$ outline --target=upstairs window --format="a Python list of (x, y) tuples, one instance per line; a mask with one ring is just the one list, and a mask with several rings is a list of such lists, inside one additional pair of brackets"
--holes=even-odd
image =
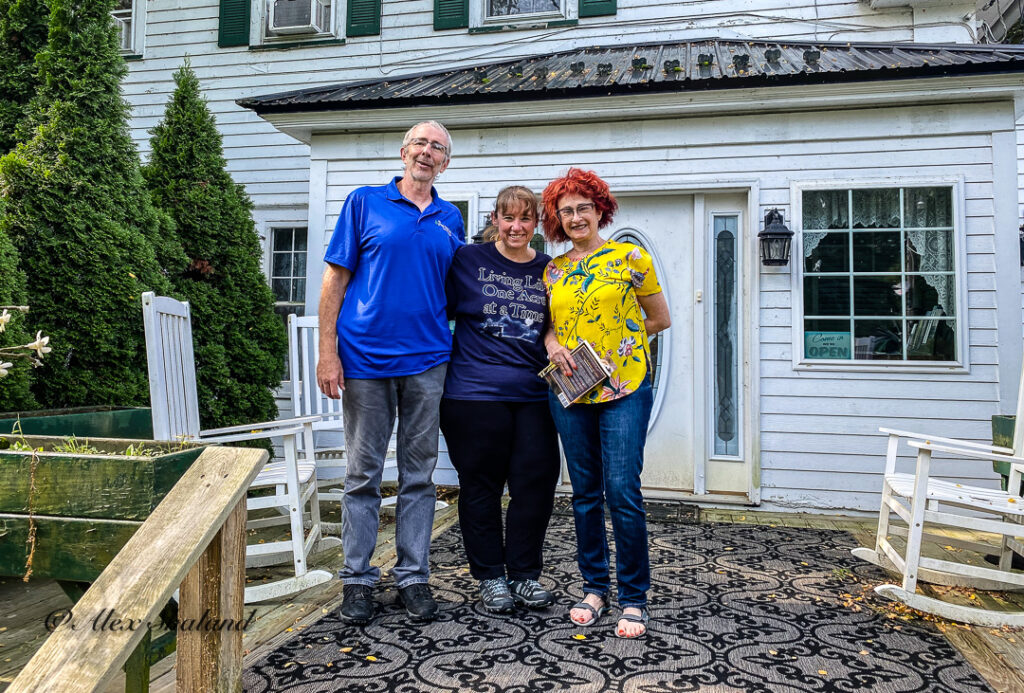
[(529, 15), (546, 16), (554, 15), (562, 16), (564, 12), (563, 0), (486, 0), (487, 12), (487, 19), (525, 16)]
[(530, 27), (573, 24), (580, 18), (615, 15), (617, 10), (617, 0), (434, 0), (434, 30), (459, 29), (471, 27), (471, 31), (481, 32)]
[[(492, 31), (513, 28), (526, 28), (550, 25), (551, 22), (575, 22), (579, 15), (579, 0), (464, 0), (468, 15), (462, 25), (472, 27), (471, 31)], [(436, 0), (441, 6), (453, 0)], [(453, 28), (439, 26), (435, 14), (435, 28)]]
[[(291, 47), (300, 42), (340, 42), (344, 34), (344, 3), (337, 0), (220, 0), (220, 11), (218, 41), (219, 47), (247, 46), (258, 48)], [(360, 0), (349, 0), (353, 4)]]
[(141, 55), (143, 43), (145, 27), (144, 17), (145, 13), (145, 4), (143, 0), (118, 0), (111, 14), (118, 37), (121, 54), (130, 55)]
[(330, 0), (268, 0), (266, 29), (268, 38), (286, 37), (291, 38), (314, 35), (327, 36), (331, 35), (333, 22)]
[(958, 315), (957, 268), (952, 186), (831, 190), (805, 190), (802, 195), (802, 266), (804, 358), (808, 361), (958, 362), (958, 336), (963, 328), (962, 316)]

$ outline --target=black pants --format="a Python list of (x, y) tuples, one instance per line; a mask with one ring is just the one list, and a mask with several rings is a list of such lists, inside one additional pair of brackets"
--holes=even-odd
[[(542, 546), (552, 509), (555, 486), (559, 477), (560, 461), (556, 430), (546, 401), (526, 402), (475, 401), (443, 399), (440, 408), (441, 426), (452, 462), (459, 475), (460, 489), (458, 508), (461, 527), (472, 576), (478, 580), (506, 577), (510, 579), (537, 579), (542, 569)], [(501, 497), (507, 481), (510, 496), (503, 537)]]

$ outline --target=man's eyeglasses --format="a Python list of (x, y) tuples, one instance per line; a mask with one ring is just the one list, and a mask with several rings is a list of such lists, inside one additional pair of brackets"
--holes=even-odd
[(440, 142), (434, 141), (430, 141), (424, 138), (416, 138), (411, 140), (407, 144), (407, 146), (415, 147), (421, 149), (425, 148), (429, 146), (432, 151), (443, 155), (447, 155), (448, 147)]
[(557, 210), (559, 217), (564, 220), (568, 220), (574, 218), (577, 214), (581, 217), (593, 212), (595, 209), (595, 203), (583, 203), (574, 208), (572, 207), (567, 207)]

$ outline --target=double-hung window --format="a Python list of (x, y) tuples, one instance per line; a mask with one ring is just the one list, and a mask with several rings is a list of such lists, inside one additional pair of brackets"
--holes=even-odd
[(266, 25), (266, 38), (316, 36), (331, 36), (333, 27), (332, 6), (331, 0), (267, 0)]
[(958, 267), (953, 185), (815, 190), (803, 189), (801, 205), (802, 257), (796, 258), (801, 268), (803, 355), (804, 363), (877, 361), (954, 363), (962, 360), (957, 344), (964, 325), (958, 311)]
[(271, 229), (271, 248), (270, 277), (271, 287), (274, 295), (276, 312), (286, 320), (288, 314), (294, 313), (300, 316), (304, 314), (306, 285), (307, 229), (303, 227), (276, 227)]
[[(307, 227), (271, 227), (270, 232), (271, 249), (270, 260), (270, 283), (275, 302), (275, 311), (287, 327), (288, 314), (304, 315), (305, 305), (307, 248)], [(282, 379), (290, 381), (290, 365), (286, 357)]]
[(130, 56), (142, 56), (145, 31), (145, 0), (117, 0), (111, 14), (118, 38), (121, 53)]
[(567, 0), (484, 0), (485, 19), (503, 21), (513, 18), (518, 20), (534, 18), (561, 18), (565, 16)]
[(435, 0), (434, 28), (441, 29), (471, 27), (471, 31), (489, 31), (513, 28), (526, 28), (540, 26), (557, 26), (575, 23), (580, 18), (614, 15), (617, 9), (617, 0)]

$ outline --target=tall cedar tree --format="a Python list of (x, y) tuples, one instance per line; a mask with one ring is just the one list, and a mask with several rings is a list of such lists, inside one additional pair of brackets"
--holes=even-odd
[[(19, 268), (17, 252), (7, 235), (0, 230), (0, 306), (21, 305), (26, 304), (25, 277)], [(30, 391), (30, 369), (26, 367), (24, 361), (18, 361), (6, 377), (0, 379), (0, 412), (18, 411), (35, 408), (37, 404)], [(11, 319), (3, 333), (0, 333), (0, 347), (19, 345), (29, 343), (32, 339), (25, 328), (26, 316), (11, 311)]]
[(274, 300), (260, 267), (261, 244), (251, 216), (252, 204), (242, 186), (235, 184), (226, 170), (220, 134), (200, 90), (198, 78), (187, 63), (174, 74), (176, 87), (162, 122), (152, 130), (151, 157), (143, 171), (156, 204), (172, 216), (189, 263), (184, 272), (172, 278), (177, 293), (189, 301), (191, 306), (201, 424), (205, 427), (217, 427), (276, 418), (277, 409), (271, 389), (279, 384), (288, 343), (284, 327), (274, 310)]
[(153, 207), (127, 126), (129, 111), (118, 87), (126, 71), (110, 16), (113, 0), (49, 0), (50, 11), (48, 45), (37, 57), (41, 84), (28, 110), (30, 137), (0, 159), (1, 233), (7, 233), (19, 251), (32, 310), (32, 327), (50, 335), (53, 350), (35, 374), (34, 392), (43, 407), (144, 404), (149, 401), (140, 295), (146, 289), (166, 293), (171, 286), (161, 271), (161, 265), (178, 272), (185, 261), (173, 233), (173, 221)]
[[(47, 8), (42, 0), (0, 0), (0, 155), (10, 151), (16, 144), (18, 130), (23, 129), (26, 109), (38, 86), (38, 74), (35, 62), (36, 55), (47, 43)], [(0, 233), (0, 305), (25, 305), (27, 301), (25, 290), (25, 277), (19, 266), (18, 254), (7, 234)], [(0, 411), (25, 410), (35, 408), (37, 404), (30, 390), (31, 372), (21, 361), (0, 383)], [(32, 339), (26, 328), (26, 316), (13, 312), (11, 321), (0, 336), (0, 347), (27, 343)]]
[(47, 5), (41, 0), (0, 0), (0, 155), (9, 152), (17, 142), (17, 132), (24, 118), (27, 106), (34, 95), (39, 83), (35, 57), (45, 47), (47, 40)]

